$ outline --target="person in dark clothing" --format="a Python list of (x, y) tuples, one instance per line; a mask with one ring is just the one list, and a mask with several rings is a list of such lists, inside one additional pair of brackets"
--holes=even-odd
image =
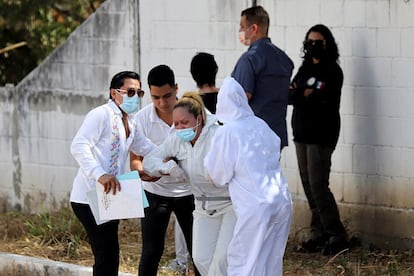
[(217, 97), (219, 89), (215, 85), (216, 75), (218, 71), (218, 67), (213, 55), (208, 53), (202, 52), (198, 52), (193, 58), (191, 62), (190, 69), (191, 74), (199, 89), (199, 93), (201, 97), (206, 108), (213, 114), (215, 114), (216, 110)]
[(310, 28), (306, 34), (303, 49), (304, 55), (302, 64), (291, 83), (289, 97), (289, 104), (293, 105), (292, 123), (293, 133), (301, 180), (312, 213), (311, 224), (311, 235), (309, 240), (302, 243), (302, 248), (310, 252), (314, 252), (322, 250), (325, 255), (335, 254), (348, 247), (346, 231), (341, 221), (335, 199), (329, 187), (329, 177), (331, 165), (331, 157), (338, 140), (340, 128), (340, 115), (339, 111), (340, 105), (341, 90), (343, 83), (343, 73), (338, 63), (339, 53), (335, 40), (331, 32), (326, 26), (319, 24)]
[(263, 7), (258, 5), (246, 9), (241, 12), (239, 35), (240, 42), (249, 47), (247, 51), (243, 53), (237, 62), (231, 76), (242, 86), (245, 91), (254, 114), (265, 121), (281, 140), (281, 150), (288, 145), (286, 115), (288, 102), (289, 86), (294, 66), (291, 60), (284, 51), (273, 44), (268, 34), (269, 26), (270, 22), (269, 15)]

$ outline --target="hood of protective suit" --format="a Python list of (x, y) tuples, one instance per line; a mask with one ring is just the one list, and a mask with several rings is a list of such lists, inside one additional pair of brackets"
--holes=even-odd
[(219, 91), (217, 101), (216, 116), (220, 122), (226, 123), (242, 119), (254, 115), (254, 113), (248, 104), (248, 100), (244, 90), (240, 84), (232, 77), (225, 78), (221, 87)]

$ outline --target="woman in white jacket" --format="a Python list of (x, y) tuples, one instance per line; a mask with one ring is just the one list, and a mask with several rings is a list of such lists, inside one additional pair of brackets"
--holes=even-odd
[[(227, 187), (215, 187), (211, 182), (202, 161), (210, 148), (210, 143), (216, 130), (220, 127), (214, 115), (207, 114), (201, 97), (197, 93), (189, 92), (184, 94), (174, 107), (173, 118), (176, 132), (172, 134), (159, 146), (143, 159), (143, 169), (153, 176), (160, 176), (164, 171), (173, 174), (180, 168), (184, 171), (191, 184), (195, 199), (195, 205), (193, 231), (193, 246), (192, 255), (196, 266), (202, 275), (227, 275), (227, 247), (233, 235), (235, 216)], [(174, 159), (167, 162), (163, 160)]]

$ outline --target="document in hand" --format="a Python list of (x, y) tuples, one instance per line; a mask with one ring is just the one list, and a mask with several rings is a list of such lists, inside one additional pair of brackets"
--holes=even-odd
[(105, 193), (104, 188), (100, 183), (96, 182), (96, 188), (87, 193), (92, 212), (98, 225), (113, 219), (118, 219), (137, 218), (144, 217), (144, 212), (143, 208), (148, 206), (148, 201), (142, 188), (142, 184), (137, 171), (131, 171), (131, 172), (118, 176), (117, 177), (121, 185), (121, 191), (117, 191), (115, 195), (111, 193)]

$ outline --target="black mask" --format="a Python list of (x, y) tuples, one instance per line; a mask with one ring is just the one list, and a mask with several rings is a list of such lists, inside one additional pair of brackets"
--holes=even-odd
[(320, 59), (324, 53), (325, 52), (324, 45), (324, 41), (322, 40), (308, 40), (304, 42), (304, 50), (305, 54), (317, 59)]

